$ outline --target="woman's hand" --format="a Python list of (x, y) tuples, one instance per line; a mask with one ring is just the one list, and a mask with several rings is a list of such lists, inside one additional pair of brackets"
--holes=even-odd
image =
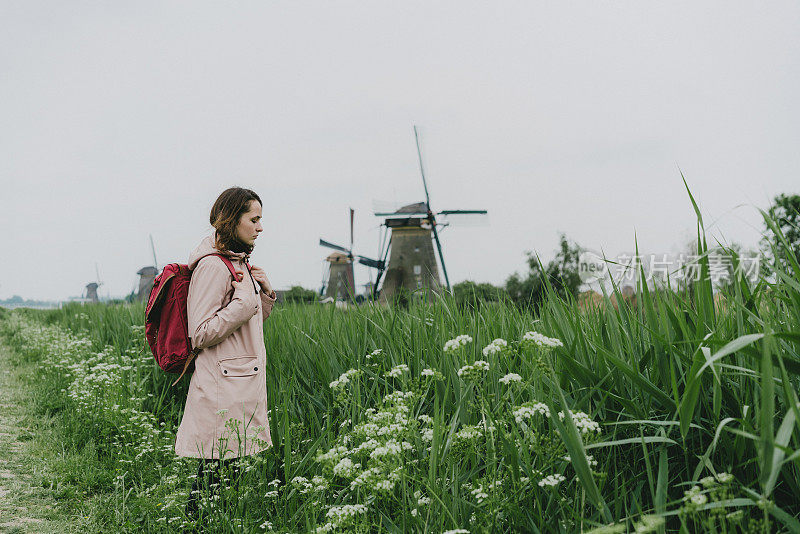
[(237, 270), (233, 271), (236, 273), (236, 280), (233, 280), (232, 283), (234, 290), (238, 290), (244, 282), (243, 276), (243, 272), (237, 269)]
[(251, 273), (253, 277), (259, 284), (264, 292), (274, 297), (274, 291), (270, 282), (265, 272), (262, 268), (255, 266), (251, 266)]

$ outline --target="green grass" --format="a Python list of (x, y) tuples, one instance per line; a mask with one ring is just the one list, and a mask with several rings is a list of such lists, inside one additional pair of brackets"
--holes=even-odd
[[(460, 528), (475, 532), (579, 532), (614, 523), (607, 531), (627, 531), (652, 525), (653, 531), (800, 532), (800, 408), (797, 397), (800, 380), (800, 266), (794, 263), (777, 267), (776, 280), (738, 280), (726, 287), (724, 305), (716, 306), (710, 281), (699, 282), (687, 293), (638, 287), (636, 308), (626, 304), (615, 287), (619, 305), (579, 313), (575, 303), (551, 295), (533, 316), (506, 303), (460, 309), (448, 298), (403, 309), (363, 306), (344, 311), (324, 306), (277, 306), (265, 325), (272, 451), (243, 461), (240, 482), (206, 505), (201, 522), (216, 532), (310, 531), (330, 523), (347, 532), (439, 532)], [(17, 349), (21, 365), (37, 365), (40, 372), (29, 378), (38, 413), (59, 422), (59, 445), (72, 460), (59, 481), (66, 504), (97, 497), (106, 505), (93, 511), (93, 524), (120, 532), (153, 532), (195, 527), (182, 513), (195, 463), (171, 455), (174, 433), (180, 421), (188, 380), (171, 389), (171, 379), (154, 365), (142, 333), (142, 304), (121, 306), (67, 306), (57, 311), (5, 313), (0, 332)], [(532, 330), (562, 341), (563, 346), (542, 347), (523, 337)], [(698, 209), (698, 248), (703, 272), (708, 273), (707, 246)], [(442, 350), (447, 341), (465, 333), (474, 341), (452, 351)], [(360, 504), (339, 520), (327, 516), (329, 509)], [(509, 344), (484, 356), (482, 349), (498, 337)], [(488, 362), (488, 369), (458, 370), (479, 360)], [(346, 384), (332, 388), (329, 384), (350, 370)], [(519, 374), (521, 382), (500, 383), (507, 373)], [(554, 486), (538, 484), (558, 476), (564, 480)]]

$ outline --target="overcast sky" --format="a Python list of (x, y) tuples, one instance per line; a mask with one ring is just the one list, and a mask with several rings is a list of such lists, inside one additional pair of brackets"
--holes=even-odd
[[(0, 268), (0, 298), (60, 299), (80, 295), (99, 265), (102, 295), (122, 296), (132, 291), (138, 269), (153, 262), (148, 234), (153, 234), (159, 263), (186, 262), (189, 253), (210, 230), (209, 210), (219, 192), (234, 184), (254, 189), (264, 201), (264, 226), (252, 262), (265, 268), (275, 287), (319, 286), (328, 250), (318, 246), (319, 237), (344, 244), (348, 239), (348, 206), (356, 210), (355, 252), (375, 256), (380, 222), (372, 213), (373, 200), (412, 202), (424, 200), (412, 128), (419, 124), (433, 209), (489, 209), (489, 225), (446, 229), (441, 236), (451, 282), (469, 279), (499, 284), (524, 267), (526, 249), (551, 259), (561, 231), (583, 246), (613, 254), (633, 250), (635, 234), (641, 250), (673, 253), (695, 234), (695, 217), (679, 174), (682, 170), (716, 237), (755, 246), (762, 224), (756, 207), (765, 207), (778, 192), (800, 193), (800, 4), (794, 1), (756, 2), (466, 2), (329, 2), (44, 2), (8, 0), (0, 3), (0, 208), (4, 251)], [(357, 283), (367, 282), (368, 271), (358, 266)]]

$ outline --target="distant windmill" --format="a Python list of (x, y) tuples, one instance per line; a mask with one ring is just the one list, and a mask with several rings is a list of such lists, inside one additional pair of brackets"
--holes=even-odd
[[(373, 266), (378, 269), (378, 275), (373, 288), (376, 292), (385, 269), (385, 279), (380, 292), (380, 302), (388, 302), (403, 288), (412, 291), (422, 289), (428, 291), (439, 292), (441, 285), (433, 244), (435, 243), (445, 280), (447, 291), (451, 290), (449, 279), (445, 265), (437, 227), (444, 227), (457, 220), (467, 222), (477, 216), (485, 220), (487, 214), (487, 210), (446, 210), (434, 212), (431, 207), (417, 129), (414, 125), (414, 132), (425, 196), (425, 201), (407, 205), (392, 212), (376, 211), (376, 216), (385, 218), (383, 225), (386, 232), (392, 232), (379, 259)], [(443, 216), (446, 222), (438, 222), (436, 216)], [(387, 267), (386, 258), (391, 250)]]
[(85, 295), (84, 300), (93, 303), (98, 303), (98, 293), (97, 295), (98, 284), (94, 282), (91, 282), (85, 286)]
[(137, 275), (139, 275), (139, 280), (138, 289), (136, 295), (136, 300), (141, 301), (147, 299), (153, 286), (155, 277), (158, 275), (158, 267), (152, 234), (150, 234), (150, 240), (153, 257), (153, 266), (146, 266), (137, 271)]
[(103, 283), (100, 278), (99, 271), (99, 267), (96, 261), (96, 281), (90, 283), (85, 286), (85, 299), (93, 303), (97, 303), (99, 301), (98, 294), (98, 289)]
[[(336, 251), (327, 256), (326, 260), (329, 264), (327, 279), (323, 279), (323, 288), (320, 294), (327, 298), (335, 300), (352, 300), (355, 296), (355, 287), (353, 265), (354, 256), (352, 251), (354, 242), (353, 234), (354, 216), (354, 210), (350, 207), (350, 247), (346, 248), (321, 239), (319, 241), (320, 246), (330, 248)], [(378, 261), (358, 255), (359, 262), (376, 268)]]

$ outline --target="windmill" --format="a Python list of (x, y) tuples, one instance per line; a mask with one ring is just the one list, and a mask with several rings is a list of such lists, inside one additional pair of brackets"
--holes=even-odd
[(150, 234), (150, 240), (153, 257), (153, 266), (146, 266), (137, 271), (137, 275), (139, 275), (138, 289), (135, 297), (136, 301), (141, 301), (147, 299), (153, 286), (155, 277), (159, 274), (152, 234)]
[[(438, 228), (448, 226), (457, 220), (465, 222), (479, 218), (486, 219), (487, 210), (446, 210), (434, 212), (431, 206), (423, 164), (417, 127), (413, 126), (420, 168), (425, 194), (425, 201), (406, 205), (392, 212), (377, 210), (374, 215), (385, 218), (383, 225), (385, 246), (379, 260), (372, 266), (378, 268), (378, 275), (372, 290), (376, 291), (385, 269), (385, 279), (380, 292), (380, 302), (390, 302), (403, 288), (412, 291), (420, 290), (438, 292), (441, 287), (434, 243), (438, 254), (448, 293), (451, 289), (444, 260)], [(390, 231), (390, 238), (386, 241), (385, 234)], [(442, 216), (444, 222), (437, 221), (437, 216)], [(392, 251), (387, 264), (385, 259)]]
[(353, 264), (354, 258), (358, 257), (360, 263), (377, 268), (380, 262), (360, 255), (354, 256), (352, 251), (354, 243), (353, 229), (354, 221), (354, 210), (350, 207), (350, 247), (346, 248), (322, 239), (318, 240), (320, 245), (335, 250), (324, 259), (328, 262), (328, 278), (323, 280), (321, 295), (332, 300), (352, 300), (355, 296), (355, 286)]
[(99, 267), (96, 261), (96, 282), (91, 282), (85, 286), (85, 299), (93, 303), (97, 303), (99, 301), (98, 294), (98, 289), (103, 283), (100, 278), (99, 271)]

